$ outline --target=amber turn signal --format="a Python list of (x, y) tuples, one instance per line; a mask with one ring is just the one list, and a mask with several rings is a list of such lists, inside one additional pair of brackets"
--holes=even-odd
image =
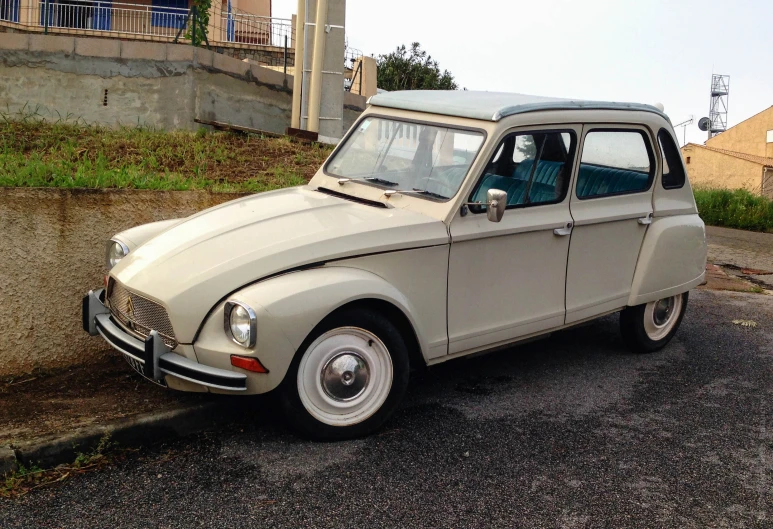
[(235, 355), (231, 355), (231, 364), (236, 367), (250, 371), (258, 373), (268, 373), (269, 371), (260, 363), (258, 359), (250, 357), (246, 357)]

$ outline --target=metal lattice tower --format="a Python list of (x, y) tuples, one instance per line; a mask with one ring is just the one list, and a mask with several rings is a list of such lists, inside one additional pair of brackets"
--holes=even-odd
[(709, 138), (727, 130), (727, 120), (729, 97), (729, 75), (712, 74), (711, 89), (711, 97), (709, 117), (710, 122), (709, 131)]

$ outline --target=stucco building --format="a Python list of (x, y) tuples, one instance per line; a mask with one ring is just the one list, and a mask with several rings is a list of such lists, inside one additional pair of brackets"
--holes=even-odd
[(690, 143), (681, 148), (691, 182), (697, 186), (734, 189), (744, 188), (756, 194), (760, 194), (773, 198), (773, 106), (763, 111), (720, 134), (706, 141), (705, 145), (701, 145)]
[[(72, 34), (144, 40), (169, 41), (184, 33), (183, 29), (193, 23), (190, 18), (194, 0), (0, 0), (0, 31), (18, 31), (34, 33)], [(244, 46), (263, 46), (284, 47), (286, 41), (289, 48), (294, 46), (291, 20), (272, 17), (271, 0), (212, 0), (209, 12), (208, 37), (213, 45)]]

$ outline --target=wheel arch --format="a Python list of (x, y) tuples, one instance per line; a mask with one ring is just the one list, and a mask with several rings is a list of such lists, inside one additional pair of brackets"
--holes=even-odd
[(344, 304), (333, 310), (310, 332), (309, 336), (316, 332), (319, 326), (323, 325), (325, 321), (341, 312), (355, 308), (366, 309), (381, 314), (397, 327), (404, 339), (408, 351), (411, 368), (414, 369), (426, 367), (427, 363), (422, 353), (421, 345), (413, 324), (403, 310), (391, 302), (381, 298), (364, 297)]
[(284, 379), (291, 364), (310, 337), (326, 319), (342, 310), (356, 306), (367, 307), (384, 315), (398, 327), (406, 342), (412, 367), (426, 365), (428, 347), (422, 332), (421, 322), (411, 315), (415, 310), (409, 299), (392, 284), (372, 272), (354, 268), (338, 266), (323, 267), (297, 271), (250, 285), (232, 294), (228, 299), (245, 302), (258, 313), (257, 332), (257, 347), (253, 350), (246, 350), (233, 344), (223, 332), (223, 302), (219, 303), (207, 318), (198, 339), (194, 344), (199, 361), (215, 367), (230, 368), (229, 354), (254, 355), (271, 371), (268, 375), (247, 375), (255, 384), (249, 393), (264, 393), (277, 387)]

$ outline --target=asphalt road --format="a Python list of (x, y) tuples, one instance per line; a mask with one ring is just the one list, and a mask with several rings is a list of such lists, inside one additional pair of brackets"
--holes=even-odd
[[(255, 527), (493, 527), (644, 528), (773, 527), (773, 296), (699, 291), (692, 293), (686, 318), (675, 340), (661, 353), (643, 356), (626, 353), (618, 336), (616, 316), (514, 349), (440, 366), (415, 382), (404, 405), (382, 433), (366, 439), (334, 444), (312, 444), (288, 434), (264, 408), (265, 401), (255, 400), (254, 427), (243, 421), (199, 438), (141, 450), (109, 469), (73, 478), (56, 489), (35, 491), (18, 501), (0, 500), (0, 524), (4, 529), (42, 527), (170, 528)], [(755, 320), (759, 326), (748, 329), (731, 323), (736, 318)]]
[(752, 269), (762, 273), (755, 274), (750, 271), (744, 274), (750, 277), (758, 284), (764, 288), (773, 289), (773, 233), (760, 233), (719, 227), (707, 226), (706, 230), (708, 247), (708, 257), (711, 262), (721, 265), (731, 265), (736, 267)]

